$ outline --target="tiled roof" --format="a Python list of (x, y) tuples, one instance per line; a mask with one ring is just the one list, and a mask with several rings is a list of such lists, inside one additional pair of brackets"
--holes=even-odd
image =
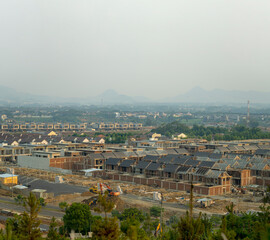
[(100, 159), (104, 159), (104, 157), (100, 154), (91, 154), (88, 156), (92, 159), (96, 160), (97, 158), (97, 160)]
[(258, 163), (254, 164), (251, 168), (251, 170), (262, 170), (268, 165), (265, 163)]
[(161, 167), (162, 166), (158, 163), (155, 163), (154, 162), (150, 163), (150, 164), (146, 169), (151, 171), (155, 171), (160, 169)]
[(106, 160), (106, 165), (115, 165), (113, 166), (119, 165), (119, 164), (122, 159), (116, 158), (110, 158)]
[(201, 161), (200, 166), (199, 164), (200, 169), (202, 167), (208, 168), (212, 168), (212, 166), (216, 163), (212, 161)]
[(185, 164), (185, 165), (190, 166), (196, 167), (197, 166), (201, 163), (199, 162), (201, 161), (195, 160), (190, 159), (186, 161)]
[(176, 155), (178, 153), (174, 150), (176, 149), (166, 149), (167, 154), (172, 154)]
[(135, 160), (125, 160), (118, 166), (123, 167), (129, 167), (135, 163)]
[(150, 162), (144, 161), (139, 161), (135, 168), (140, 169), (145, 169), (149, 164), (150, 166)]
[(192, 168), (188, 166), (180, 166), (178, 169), (177, 173), (179, 174), (184, 173), (186, 173)]
[(182, 148), (175, 148), (177, 149), (173, 149), (180, 155), (182, 155), (189, 154), (189, 153), (186, 149)]
[(206, 174), (207, 177), (210, 178), (218, 178), (223, 172), (224, 174), (224, 171), (214, 170), (209, 170)]
[(172, 154), (165, 156), (164, 156), (159, 159), (158, 162), (165, 163), (171, 163), (176, 157), (176, 155), (170, 155)]
[(179, 157), (174, 159), (172, 163), (174, 164), (178, 164), (179, 165), (183, 164), (189, 159), (191, 159), (191, 157), (187, 156), (182, 156), (184, 157)]
[(111, 152), (104, 152), (106, 153), (101, 153), (101, 154), (105, 159), (114, 158), (115, 158), (115, 155)]
[(198, 168), (196, 172), (195, 171), (194, 175), (203, 176), (209, 171), (211, 170), (207, 168)]
[(122, 152), (113, 152), (113, 155), (117, 158), (124, 158), (127, 156)]
[(142, 159), (145, 161), (156, 161), (161, 157), (157, 156), (151, 155), (147, 155)]
[(176, 173), (179, 168), (179, 166), (171, 164), (167, 164), (164, 169), (163, 171), (165, 172)]

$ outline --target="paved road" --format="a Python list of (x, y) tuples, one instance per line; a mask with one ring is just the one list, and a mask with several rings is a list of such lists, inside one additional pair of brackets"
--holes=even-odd
[(79, 186), (62, 183), (55, 183), (40, 179), (34, 178), (29, 177), (20, 175), (18, 178), (19, 183), (23, 185), (30, 185), (29, 189), (31, 190), (36, 189), (46, 189), (48, 193), (54, 193), (55, 197), (56, 196), (64, 194), (68, 194), (81, 193), (88, 191), (88, 188), (86, 187)]
[[(41, 230), (48, 231), (49, 229), (49, 225), (44, 224), (40, 224), (40, 228)], [(5, 221), (9, 218), (10, 218), (12, 217), (0, 215), (0, 220)]]
[[(19, 205), (18, 206), (12, 198), (4, 197), (0, 197), (0, 209), (3, 209), (12, 210), (12, 211), (21, 213), (25, 210), (23, 206)], [(43, 216), (48, 217), (50, 218), (54, 216), (56, 218), (60, 219), (63, 217), (64, 213), (59, 208), (59, 207), (47, 205), (47, 206), (41, 208), (41, 210), (40, 215)]]
[[(0, 209), (4, 209), (9, 210), (14, 212), (23, 213), (25, 210), (23, 206), (16, 204), (14, 200), (12, 198), (6, 197), (2, 197), (1, 195), (0, 200)], [(47, 217), (51, 219), (53, 216), (58, 219), (62, 219), (65, 213), (63, 211), (62, 212), (58, 206), (47, 205), (44, 207), (42, 207), (39, 215), (42, 216)], [(104, 217), (105, 216), (103, 213), (101, 214), (91, 211), (92, 215), (96, 216), (100, 216)], [(109, 213), (108, 216), (111, 216)]]

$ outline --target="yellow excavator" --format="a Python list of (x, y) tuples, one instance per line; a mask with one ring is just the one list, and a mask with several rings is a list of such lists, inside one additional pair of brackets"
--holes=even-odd
[(89, 191), (92, 193), (98, 194), (98, 189), (96, 185), (95, 185), (91, 187), (90, 186)]
[(120, 192), (119, 191), (115, 191), (108, 185), (104, 183), (98, 183), (98, 184), (93, 186), (89, 188), (89, 191), (92, 193), (98, 194), (99, 193), (103, 194), (106, 190), (107, 192), (108, 190), (109, 196), (119, 196), (120, 194)]

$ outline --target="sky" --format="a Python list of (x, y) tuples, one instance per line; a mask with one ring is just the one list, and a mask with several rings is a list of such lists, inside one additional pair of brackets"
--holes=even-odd
[(0, 5), (0, 85), (11, 87), (19, 91), (51, 96), (70, 97), (85, 97), (97, 95), (108, 89), (113, 89), (122, 94), (133, 96), (147, 96), (153, 99), (178, 95), (198, 86), (208, 90), (219, 88), (227, 90), (243, 90), (270, 91), (270, 0), (170, 0), (67, 0), (1, 0)]

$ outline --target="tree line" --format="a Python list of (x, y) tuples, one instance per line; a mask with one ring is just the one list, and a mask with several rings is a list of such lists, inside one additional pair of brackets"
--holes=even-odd
[(250, 128), (242, 125), (236, 125), (230, 128), (216, 127), (207, 127), (199, 125), (194, 125), (190, 127), (177, 121), (171, 122), (173, 123), (164, 124), (157, 128), (150, 131), (155, 132), (166, 136), (171, 137), (176, 135), (182, 133), (186, 134), (189, 138), (202, 138), (206, 139), (210, 141), (211, 139), (218, 140), (224, 140), (228, 141), (233, 140), (258, 139), (266, 139), (270, 138), (270, 133), (264, 132), (259, 128), (255, 127)]

